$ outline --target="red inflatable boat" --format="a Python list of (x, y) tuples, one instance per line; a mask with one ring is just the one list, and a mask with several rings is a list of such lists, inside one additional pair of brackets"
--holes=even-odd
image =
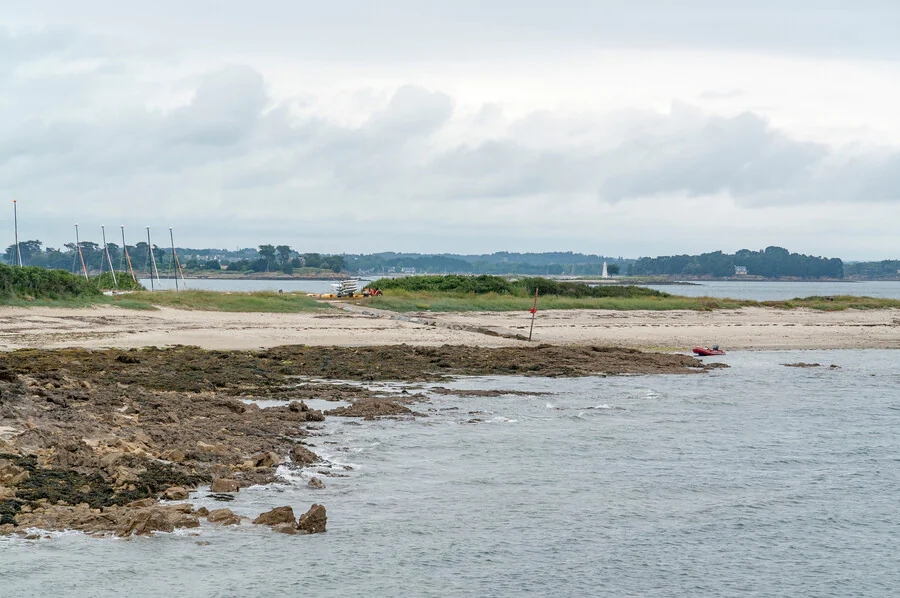
[(693, 348), (693, 353), (702, 356), (724, 355), (725, 351), (721, 350), (716, 346), (711, 349), (710, 348), (697, 346)]

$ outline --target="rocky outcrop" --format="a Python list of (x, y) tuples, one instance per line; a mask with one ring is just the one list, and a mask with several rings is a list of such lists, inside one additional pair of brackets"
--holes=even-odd
[(275, 467), (282, 461), (275, 452), (267, 451), (269, 452), (262, 452), (252, 455), (250, 459), (253, 463), (253, 467)]
[[(132, 535), (149, 535), (155, 532), (170, 532), (180, 528), (191, 528), (199, 526), (199, 520), (194, 516), (189, 514), (192, 505), (162, 506), (155, 506), (147, 508), (127, 511), (115, 531), (116, 535), (124, 537)], [(182, 507), (187, 507), (187, 513)]]
[(216, 509), (208, 512), (207, 519), (209, 522), (221, 525), (236, 525), (240, 524), (240, 517), (233, 513), (230, 509), (223, 508), (221, 509)]
[(320, 461), (319, 457), (315, 453), (304, 446), (299, 444), (296, 444), (291, 448), (290, 453), (291, 462), (296, 465), (302, 465), (300, 466), (310, 465)]
[(197, 527), (199, 523), (196, 517), (190, 514), (191, 508), (190, 504), (162, 506), (145, 499), (123, 507), (91, 508), (84, 504), (74, 506), (62, 505), (48, 505), (25, 509), (16, 516), (19, 529), (33, 527), (51, 530), (64, 530), (68, 529), (98, 534), (112, 533), (124, 537), (135, 535), (149, 535), (155, 532), (171, 532), (176, 529)]
[(325, 489), (326, 487), (325, 483), (319, 477), (313, 477), (309, 480), (308, 485), (309, 487), (317, 489)]
[(210, 488), (210, 491), (214, 493), (229, 493), (238, 492), (240, 488), (240, 484), (237, 480), (224, 478), (217, 478), (212, 481)]
[(328, 415), (347, 417), (362, 417), (368, 419), (379, 417), (404, 415), (411, 414), (412, 411), (399, 403), (385, 399), (373, 398), (375, 399), (362, 399), (357, 401), (351, 405), (337, 408), (327, 411)]
[(272, 526), (287, 523), (296, 524), (293, 509), (289, 506), (284, 506), (275, 508), (267, 512), (260, 514), (257, 518), (253, 520), (253, 524), (264, 525), (268, 525)]
[(327, 521), (326, 510), (324, 506), (317, 504), (313, 504), (309, 510), (300, 516), (297, 527), (298, 532), (306, 534), (322, 533), (326, 531), (326, 525)]
[(184, 500), (188, 499), (189, 495), (189, 491), (181, 486), (174, 486), (166, 489), (163, 495), (166, 500)]

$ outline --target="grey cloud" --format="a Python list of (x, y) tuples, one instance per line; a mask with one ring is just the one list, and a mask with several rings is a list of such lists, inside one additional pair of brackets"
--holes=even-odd
[[(794, 139), (751, 112), (728, 118), (710, 116), (693, 107), (676, 103), (668, 113), (569, 114), (543, 110), (508, 122), (497, 105), (475, 110), (471, 126), (492, 131), (484, 140), (447, 145), (439, 133), (458, 124), (453, 98), (442, 92), (414, 86), (401, 86), (381, 110), (375, 111), (360, 126), (342, 126), (318, 117), (295, 117), (288, 102), (278, 103), (269, 97), (263, 77), (250, 67), (231, 67), (188, 80), (195, 92), (185, 105), (166, 111), (146, 108), (138, 95), (111, 111), (72, 110), (72, 96), (61, 92), (48, 97), (40, 90), (41, 103), (30, 102), (28, 94), (41, 89), (40, 80), (25, 84), (14, 73), (5, 93), (15, 96), (2, 117), (4, 134), (0, 139), (0, 193), (38, 200), (57, 218), (88, 206), (124, 217), (136, 211), (177, 213), (227, 224), (239, 219), (277, 218), (285, 229), (318, 210), (337, 222), (343, 217), (379, 218), (379, 212), (421, 211), (426, 220), (454, 210), (459, 201), (476, 200), (486, 207), (540, 195), (563, 213), (575, 197), (622, 203), (649, 196), (700, 196), (725, 192), (746, 206), (810, 203), (897, 202), (900, 185), (900, 155), (894, 149), (840, 149)], [(64, 88), (92, 90), (98, 76), (90, 70), (53, 81)], [(126, 70), (112, 74), (115, 90), (134, 84)]]
[(262, 76), (256, 71), (248, 67), (235, 67), (203, 76), (190, 104), (172, 111), (165, 119), (166, 134), (175, 142), (216, 145), (232, 144), (248, 136), (257, 125), (268, 102)]

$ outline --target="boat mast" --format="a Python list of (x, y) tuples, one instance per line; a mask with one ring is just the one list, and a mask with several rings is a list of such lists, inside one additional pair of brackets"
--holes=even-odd
[(102, 237), (105, 252), (106, 256), (110, 269), (111, 274), (113, 279), (115, 290), (118, 290), (118, 286), (114, 268), (111, 259), (105, 235), (105, 226), (101, 225)]
[(22, 268), (23, 264), (19, 243), (18, 239), (17, 216), (17, 200), (13, 200), (14, 206), (14, 225), (15, 245), (17, 265)]
[(80, 244), (79, 233), (78, 229), (78, 225), (76, 222), (75, 226), (76, 242), (77, 253), (80, 260), (85, 278), (86, 281), (89, 281), (89, 277)]
[(175, 289), (177, 293), (179, 290), (178, 275), (177, 256), (175, 250), (173, 231), (172, 227), (169, 227), (171, 244), (172, 254), (172, 269), (173, 275), (175, 282)]
[(124, 259), (127, 264), (129, 271), (134, 282), (137, 283), (138, 281), (135, 275), (127, 248), (125, 237), (124, 224), (121, 228), (123, 244), (123, 253)]
[(152, 246), (150, 232), (150, 228), (148, 225), (147, 229), (148, 249), (149, 256), (148, 267), (150, 271), (149, 273), (151, 284), (151, 291), (154, 291), (153, 278), (155, 272), (157, 283), (161, 282), (160, 281)]

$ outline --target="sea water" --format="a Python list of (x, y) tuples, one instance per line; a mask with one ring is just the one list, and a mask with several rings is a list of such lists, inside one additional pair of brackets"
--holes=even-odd
[[(532, 396), (464, 397), (433, 395), (428, 403), (412, 406), (422, 417), (369, 422), (331, 417), (316, 427), (310, 441), (328, 465), (302, 471), (283, 470), (286, 483), (242, 490), (232, 503), (219, 503), (202, 491), (191, 502), (252, 516), (274, 506), (291, 505), (299, 513), (317, 501), (329, 509), (327, 534), (289, 537), (256, 525), (222, 528), (209, 525), (150, 538), (98, 539), (75, 533), (54, 534), (50, 540), (0, 539), (0, 595), (5, 596), (742, 596), (896, 596), (900, 587), (900, 375), (896, 351), (735, 352), (718, 359), (732, 366), (706, 374), (574, 378), (464, 378), (440, 385), (468, 389), (505, 389), (548, 394)], [(305, 486), (312, 474), (325, 479), (325, 491)], [(791, 368), (782, 363), (819, 362), (822, 368)]]

